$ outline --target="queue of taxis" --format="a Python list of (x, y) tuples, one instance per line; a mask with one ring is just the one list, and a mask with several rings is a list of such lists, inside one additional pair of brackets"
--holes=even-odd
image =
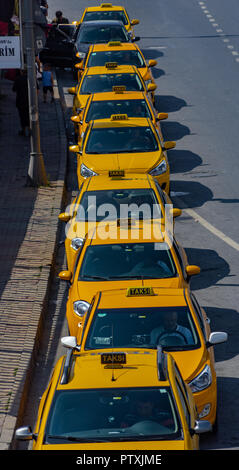
[(190, 387), (185, 383), (175, 362), (170, 353), (162, 352), (161, 348), (144, 350), (127, 348), (119, 353), (112, 354), (100, 352), (96, 354), (89, 351), (82, 353), (77, 348), (69, 348), (68, 354), (59, 359), (54, 369), (50, 382), (41, 399), (36, 425), (33, 432), (30, 426), (18, 427), (15, 437), (20, 440), (32, 440), (32, 450), (103, 450), (126, 450), (130, 449), (147, 450), (199, 450), (199, 434), (211, 430), (210, 422), (199, 419)]
[(139, 219), (127, 218), (127, 216), (109, 222), (103, 221), (87, 233), (81, 246), (78, 250), (72, 270), (64, 270), (59, 273), (60, 280), (69, 282), (69, 292), (66, 307), (66, 316), (70, 335), (76, 336), (79, 326), (82, 322), (82, 309), (87, 309), (97, 291), (113, 289), (126, 288), (130, 283), (132, 287), (154, 285), (163, 289), (168, 288), (181, 288), (189, 285), (192, 276), (200, 274), (199, 266), (189, 264), (185, 251), (173, 235), (173, 229), (169, 230), (168, 224), (158, 223), (157, 219)]
[(85, 9), (80, 19), (79, 23), (91, 21), (95, 21), (116, 20), (122, 22), (126, 30), (130, 33), (131, 37), (134, 37), (134, 26), (139, 25), (139, 19), (134, 19), (130, 20), (129, 16), (125, 8), (125, 7), (117, 5), (112, 5), (112, 3), (102, 3), (102, 4), (85, 8)]
[[(157, 223), (165, 225), (165, 219), (171, 216), (174, 222), (175, 218), (181, 215), (181, 210), (173, 206), (170, 198), (160, 187), (156, 180), (151, 175), (138, 174), (134, 174), (129, 177), (120, 177), (116, 178), (107, 176), (91, 177), (87, 178), (82, 184), (77, 195), (67, 209), (58, 216), (61, 221), (66, 223), (65, 232), (65, 247), (67, 266), (68, 270), (72, 272), (75, 258), (79, 249), (83, 244), (87, 232), (95, 228), (97, 224), (102, 222), (106, 216), (108, 221), (118, 220), (122, 217), (138, 219), (144, 217), (144, 220), (152, 219)], [(127, 213), (123, 214), (125, 209), (127, 209)]]
[[(154, 98), (156, 84), (150, 69), (156, 65), (155, 60), (147, 63), (137, 45), (120, 41), (107, 42), (104, 35), (104, 44), (90, 45), (88, 53), (78, 53), (77, 58), (84, 59), (76, 68), (79, 72), (79, 82), (68, 90), (74, 96), (71, 120), (75, 123), (76, 145), (70, 145), (70, 151), (77, 154), (79, 192), (71, 204), (58, 218), (65, 223), (65, 247), (67, 268), (59, 273), (59, 278), (69, 283), (69, 291), (66, 306), (66, 318), (70, 336), (62, 338), (62, 343), (69, 351), (57, 361), (48, 386), (41, 399), (34, 432), (29, 425), (18, 428), (15, 434), (16, 439), (32, 440), (32, 450), (83, 450), (128, 449), (199, 450), (199, 434), (211, 431), (217, 420), (217, 382), (213, 347), (228, 340), (225, 332), (211, 332), (209, 320), (191, 290), (191, 277), (200, 274), (200, 266), (189, 264), (186, 253), (174, 235), (174, 219), (181, 214), (181, 210), (173, 207), (169, 194), (170, 182), (169, 164), (166, 151), (175, 147), (175, 142), (164, 142), (159, 121), (168, 117), (167, 113), (157, 113)], [(105, 21), (118, 21), (135, 41), (133, 27), (139, 20), (130, 21), (125, 8), (104, 3), (96, 7), (86, 8), (75, 27)], [(130, 51), (129, 60), (120, 55)], [(135, 62), (136, 58), (142, 61), (141, 65)]]
[(123, 172), (125, 176), (135, 173), (148, 173), (156, 178), (163, 190), (169, 194), (170, 188), (170, 173), (168, 160), (166, 151), (175, 147), (175, 142), (170, 141), (162, 143), (157, 130), (150, 119), (144, 118), (130, 118), (126, 115), (117, 114), (112, 115), (110, 119), (102, 119), (90, 122), (85, 132), (80, 145), (72, 145), (69, 149), (77, 154), (77, 170), (78, 184), (80, 185), (85, 178), (102, 174), (111, 174), (115, 172)]
[(150, 83), (146, 85), (136, 67), (132, 65), (123, 65), (121, 66), (116, 63), (105, 63), (105, 66), (97, 67), (91, 67), (84, 70), (80, 82), (75, 86), (68, 89), (69, 93), (74, 95), (73, 102), (73, 107), (72, 114), (75, 115), (79, 111), (86, 106), (87, 101), (90, 95), (94, 93), (101, 93), (110, 92), (117, 87), (126, 87), (128, 91), (142, 91), (150, 93), (156, 90), (156, 84)]
[(96, 352), (101, 353), (114, 350), (118, 352), (134, 349), (143, 350), (160, 347), (171, 354), (176, 362), (184, 380), (191, 388), (200, 418), (210, 421), (211, 425), (215, 425), (217, 412), (217, 384), (213, 346), (227, 341), (227, 334), (223, 332), (211, 332), (209, 320), (204, 309), (200, 307), (195, 296), (187, 287), (175, 289), (163, 289), (159, 287), (144, 286), (138, 285), (138, 287), (130, 287), (119, 290), (109, 290), (97, 292), (87, 310), (82, 308), (82, 318), (87, 317), (81, 325), (75, 338), (69, 337), (64, 339), (65, 344), (77, 344), (81, 352)]
[[(78, 80), (79, 80), (85, 68), (103, 66), (107, 63), (116, 63), (119, 65), (126, 65), (130, 64), (136, 66), (146, 84), (151, 83), (156, 84), (152, 73), (151, 68), (157, 65), (157, 61), (152, 59), (147, 62), (142, 52), (136, 43), (129, 42), (125, 43), (118, 41), (111, 41), (107, 44), (95, 44), (90, 46), (87, 54), (83, 60), (75, 65), (75, 67), (78, 71)], [(154, 92), (152, 92), (152, 99), (154, 103)]]

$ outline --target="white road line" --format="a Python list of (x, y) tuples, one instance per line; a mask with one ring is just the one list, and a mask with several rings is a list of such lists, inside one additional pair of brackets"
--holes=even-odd
[(215, 227), (204, 219), (204, 218), (197, 214), (194, 210), (185, 208), (184, 210), (183, 208), (183, 212), (185, 212), (197, 222), (198, 222), (208, 230), (223, 241), (236, 250), (239, 251), (239, 243), (236, 242)]

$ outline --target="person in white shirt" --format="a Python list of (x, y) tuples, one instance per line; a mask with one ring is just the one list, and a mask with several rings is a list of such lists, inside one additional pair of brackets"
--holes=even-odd
[[(193, 345), (194, 343), (193, 337), (189, 329), (180, 325), (178, 325), (177, 320), (178, 316), (177, 311), (169, 311), (164, 314), (164, 320), (163, 325), (153, 329), (150, 335), (150, 343), (156, 345), (162, 343), (167, 347), (167, 337), (172, 347), (173, 343), (175, 337), (175, 347), (177, 344), (186, 345)], [(172, 340), (170, 341), (170, 335)]]

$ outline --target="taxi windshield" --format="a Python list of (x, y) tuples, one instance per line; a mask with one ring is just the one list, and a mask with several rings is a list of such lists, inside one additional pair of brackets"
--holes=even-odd
[(152, 118), (149, 108), (145, 100), (138, 99), (132, 100), (125, 99), (123, 100), (97, 101), (92, 101), (89, 108), (86, 116), (84, 121), (88, 122), (92, 120), (102, 119), (106, 119), (111, 117), (111, 115), (118, 114), (127, 114), (128, 117), (139, 117)]
[(92, 128), (88, 136), (88, 139), (85, 148), (85, 153), (88, 154), (96, 153), (100, 154), (146, 152), (156, 152), (159, 148), (158, 143), (150, 127), (135, 126), (129, 127), (123, 127), (103, 128)]
[(133, 388), (128, 388), (73, 390), (60, 390), (56, 392), (49, 415), (45, 433), (44, 444), (49, 444), (67, 442), (99, 442), (120, 441), (171, 440), (178, 439), (181, 435), (181, 427), (176, 406), (169, 387), (141, 387)]
[[(145, 243), (130, 243), (95, 245), (88, 246), (83, 259), (79, 274), (79, 281), (93, 281), (99, 278), (106, 280), (147, 279), (168, 278), (176, 276), (176, 270), (169, 247), (166, 243), (160, 243), (160, 249), (155, 249), (157, 244), (149, 242)], [(114, 234), (114, 230), (112, 230), (112, 237)]]
[(115, 62), (119, 65), (133, 65), (137, 67), (145, 67), (144, 61), (139, 51), (135, 50), (114, 50), (112, 45), (112, 50), (108, 51), (99, 51), (91, 53), (86, 67), (99, 66), (104, 66), (108, 62)]
[(128, 348), (146, 348), (160, 345), (166, 350), (186, 350), (198, 347), (198, 337), (194, 323), (188, 307), (165, 307), (125, 308), (97, 309), (93, 317), (92, 321), (85, 345), (85, 349)]
[(161, 209), (153, 189), (141, 189), (116, 189), (108, 190), (86, 191), (83, 195), (78, 208), (77, 207), (76, 221), (101, 221), (107, 218), (107, 220), (116, 220), (125, 217), (126, 211), (127, 209), (127, 218), (129, 217), (140, 220), (153, 219), (161, 219)]
[(107, 43), (111, 41), (115, 41), (128, 42), (129, 40), (127, 33), (123, 25), (122, 26), (118, 25), (106, 25), (102, 26), (96, 25), (90, 25), (86, 23), (86, 27), (83, 23), (80, 27), (79, 32), (77, 36), (76, 42), (76, 46), (79, 47), (81, 43), (91, 44), (102, 43)]
[(87, 74), (84, 78), (81, 85), (80, 90), (80, 94), (90, 94), (100, 92), (111, 92), (114, 86), (125, 86), (128, 91), (144, 91), (143, 83), (140, 78), (136, 73), (109, 73), (105, 74)]
[(83, 22), (99, 20), (113, 20), (122, 21), (123, 24), (126, 25), (128, 24), (128, 21), (124, 12), (125, 11), (118, 11), (114, 10), (112, 11), (89, 11), (85, 13), (83, 20)]

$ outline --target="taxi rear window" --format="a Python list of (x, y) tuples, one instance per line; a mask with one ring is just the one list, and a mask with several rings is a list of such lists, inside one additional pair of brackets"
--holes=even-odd
[(103, 438), (109, 441), (133, 441), (172, 440), (182, 438), (180, 421), (174, 398), (169, 387), (161, 387), (113, 388), (57, 391), (50, 411), (45, 433), (44, 444), (60, 444), (64, 442), (101, 442)]
[(189, 350), (199, 347), (199, 340), (196, 328), (192, 317), (190, 311), (187, 307), (148, 307), (144, 308), (125, 308), (119, 309), (115, 308), (107, 309), (97, 309), (94, 315), (86, 341), (85, 346), (86, 349), (128, 348), (140, 348), (155, 347), (160, 345), (166, 350)]
[(140, 53), (136, 50), (115, 50), (112, 46), (112, 50), (108, 51), (99, 51), (91, 53), (87, 65), (88, 67), (97, 66), (104, 66), (108, 62), (115, 62), (119, 65), (133, 65), (137, 67), (145, 67), (144, 61)]
[[(161, 249), (155, 249), (155, 244), (150, 242), (145, 243), (118, 243), (99, 245), (92, 245), (87, 247), (79, 274), (79, 281), (93, 281), (97, 279), (107, 280), (148, 279), (169, 278), (177, 275), (175, 265), (172, 258), (171, 253), (166, 243), (161, 243)], [(115, 235), (113, 230), (112, 235)]]
[(124, 100), (100, 101), (92, 101), (86, 116), (85, 121), (88, 122), (92, 120), (102, 119), (106, 119), (111, 117), (111, 115), (118, 114), (127, 114), (128, 117), (139, 117), (152, 118), (149, 108), (146, 101), (138, 99), (132, 100), (128, 100), (122, 99)]
[(137, 126), (133, 127), (123, 127), (108, 128), (94, 128), (90, 131), (84, 152), (88, 154), (96, 153), (100, 154), (125, 153), (156, 152), (159, 148), (158, 143), (150, 127)]
[(114, 10), (112, 11), (90, 11), (85, 13), (83, 20), (84, 22), (86, 21), (105, 20), (113, 20), (122, 21), (124, 25), (128, 25), (128, 21), (124, 12), (125, 11), (118, 11)]
[(89, 94), (101, 92), (111, 92), (114, 86), (126, 86), (128, 91), (144, 91), (144, 87), (143, 83), (140, 78), (136, 73), (108, 73), (106, 74), (89, 74), (85, 76), (82, 82), (80, 89), (80, 94)]

